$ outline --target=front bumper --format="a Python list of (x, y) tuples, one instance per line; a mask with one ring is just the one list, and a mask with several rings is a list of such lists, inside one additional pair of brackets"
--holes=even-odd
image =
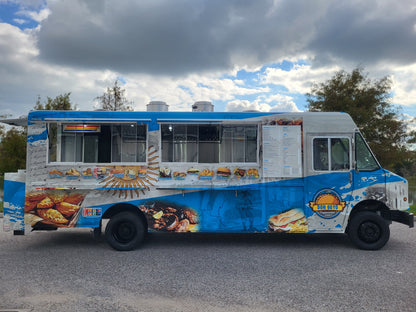
[(385, 218), (390, 220), (393, 221), (401, 223), (407, 225), (411, 228), (414, 227), (414, 215), (405, 211), (395, 210), (389, 210), (386, 215)]

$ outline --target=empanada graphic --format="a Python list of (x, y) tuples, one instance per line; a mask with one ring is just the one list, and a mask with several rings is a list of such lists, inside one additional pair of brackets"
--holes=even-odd
[(73, 194), (66, 197), (65, 196), (64, 202), (66, 202), (72, 204), (77, 205), (83, 200), (84, 196), (83, 194)]
[(56, 209), (63, 215), (67, 217), (70, 217), (80, 209), (80, 206), (72, 204), (65, 202), (61, 202), (56, 205)]
[(30, 201), (34, 201), (37, 202), (42, 200), (47, 197), (47, 194), (43, 192), (33, 192), (26, 194), (26, 200)]
[(65, 196), (64, 194), (49, 194), (49, 196), (54, 203), (56, 204), (60, 203), (64, 200)]
[(32, 214), (25, 214), (24, 217), (24, 223), (26, 224), (30, 224), (32, 227), (36, 225), (35, 224), (41, 221), (43, 221), (43, 219), (36, 215)]
[(50, 199), (52, 198), (47, 197), (45, 198), (37, 204), (37, 208), (39, 209), (43, 209), (52, 208), (54, 206), (54, 202)]
[(31, 211), (35, 209), (37, 205), (37, 202), (33, 202), (27, 200), (26, 199), (24, 208), (25, 212), (27, 212)]
[(54, 209), (38, 209), (37, 214), (42, 218), (47, 221), (48, 221), (59, 224), (66, 224), (68, 221), (60, 212)]

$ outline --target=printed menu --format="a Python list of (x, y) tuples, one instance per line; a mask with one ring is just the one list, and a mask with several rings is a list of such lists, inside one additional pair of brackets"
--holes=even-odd
[(263, 126), (263, 174), (265, 178), (280, 177), (302, 177), (301, 137), (301, 126), (296, 126), (292, 125), (288, 126), (272, 125)]

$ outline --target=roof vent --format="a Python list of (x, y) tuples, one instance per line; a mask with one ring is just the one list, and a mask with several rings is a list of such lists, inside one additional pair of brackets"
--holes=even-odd
[(196, 101), (192, 107), (192, 112), (213, 112), (214, 110), (214, 106), (211, 102), (207, 101)]
[(166, 104), (166, 102), (160, 101), (152, 101), (148, 103), (150, 104), (145, 105), (147, 106), (147, 112), (167, 112), (168, 110), (169, 105)]

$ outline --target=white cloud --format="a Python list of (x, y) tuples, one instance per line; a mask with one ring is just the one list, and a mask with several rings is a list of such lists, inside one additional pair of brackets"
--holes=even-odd
[(393, 87), (392, 87), (394, 95), (393, 98), (393, 102), (401, 105), (408, 106), (416, 104), (416, 64), (411, 64), (413, 65), (403, 66), (392, 68), (392, 75)]
[[(378, 5), (370, 12), (361, 9), (372, 5), (361, 1), (341, 5), (325, 0), (320, 0), (320, 7), (303, 0), (302, 5), (279, 0), (257, 4), (236, 2), (183, 1), (183, 7), (168, 1), (126, 1), (121, 4), (110, 1), (56, 0), (45, 2), (41, 0), (23, 0), (19, 18), (20, 22), (32, 20), (42, 23), (35, 29), (23, 31), (5, 23), (0, 25), (0, 110), (6, 113), (24, 114), (34, 106), (37, 95), (53, 97), (66, 92), (72, 92), (71, 99), (82, 109), (92, 109), (95, 97), (99, 95), (120, 76), (124, 78), (127, 99), (134, 101), (137, 110), (143, 110), (150, 100), (162, 100), (170, 104), (170, 110), (190, 110), (193, 101), (206, 100), (220, 103), (215, 110), (223, 110), (228, 101), (227, 110), (297, 111), (296, 94), (308, 93), (313, 82), (324, 82), (340, 69), (351, 70), (352, 66), (363, 65), (372, 77), (375, 71), (382, 76), (391, 74), (393, 79), (394, 102), (415, 111), (416, 99), (416, 60), (412, 42), (407, 42), (409, 24), (414, 38), (415, 16), (407, 11), (407, 0), (394, 14), (386, 15), (392, 5)], [(367, 34), (382, 33), (380, 26), (392, 36), (384, 36), (390, 40), (397, 37), (397, 41), (379, 42), (373, 47), (372, 42), (354, 39), (371, 38)], [(289, 72), (272, 66), (284, 60), (298, 63)], [(248, 79), (242, 78), (237, 72), (243, 68), (250, 74)], [(276, 86), (282, 86), (288, 90), (281, 92)], [(308, 64), (299, 64), (299, 60), (306, 60)], [(374, 25), (379, 16), (381, 24)], [(339, 32), (341, 40), (334, 38)], [(353, 22), (360, 21), (359, 27)]]
[(299, 93), (304, 94), (310, 91), (311, 87), (314, 82), (323, 82), (329, 79), (334, 73), (340, 69), (340, 68), (336, 66), (322, 67), (318, 68), (314, 68), (310, 65), (303, 65), (295, 64), (293, 68), (290, 71), (286, 71), (279, 68), (267, 68), (264, 75), (260, 79), (262, 84), (268, 84), (281, 85), (287, 88), (289, 93)]
[(226, 106), (226, 111), (240, 112), (243, 111), (252, 110), (264, 112), (299, 112), (299, 110), (294, 102), (292, 97), (285, 95), (277, 94), (272, 95), (260, 95), (257, 99), (253, 101), (243, 100), (236, 99), (228, 102)]
[[(127, 82), (123, 86), (126, 90), (126, 97), (134, 102), (135, 110), (145, 110), (148, 102), (152, 100), (161, 100), (166, 101), (172, 110), (190, 111), (193, 103), (200, 100), (217, 101), (226, 101), (233, 100), (238, 96), (246, 96), (266, 93), (270, 91), (269, 87), (261, 86), (254, 88), (245, 86), (243, 79), (222, 78), (222, 74), (194, 74), (180, 78), (156, 76), (145, 74), (123, 74), (109, 70), (85, 70), (63, 66), (48, 64), (38, 58), (39, 51), (36, 45), (36, 34), (38, 30), (30, 30), (22, 31), (17, 27), (6, 24), (0, 24), (0, 51), (2, 55), (0, 62), (0, 95), (1, 93), (0, 109), (5, 112), (20, 115), (27, 113), (34, 105), (38, 94), (44, 99), (48, 96), (53, 97), (71, 91), (71, 99), (80, 109), (89, 110), (94, 109), (94, 98), (100, 95), (121, 75)], [(225, 108), (216, 107), (220, 110)]]
[(274, 105), (273, 106), (270, 111), (277, 112), (298, 112), (300, 111), (297, 106), (293, 99), (293, 97), (287, 95), (279, 94), (271, 94), (273, 95), (264, 96), (266, 97), (264, 101), (270, 105)]
[(40, 23), (46, 19), (47, 19), (51, 12), (48, 8), (44, 8), (38, 12), (34, 11), (29, 11), (25, 10), (18, 13), (28, 17), (29, 17), (33, 20), (39, 23)]
[(27, 23), (27, 21), (23, 19), (20, 19), (17, 18), (13, 19), (14, 22), (21, 25)]
[(247, 100), (234, 100), (229, 102), (228, 102), (226, 107), (226, 111), (231, 112), (253, 111), (269, 112), (270, 111), (272, 107), (270, 105), (263, 103), (259, 103), (259, 101), (258, 100), (253, 102), (251, 102)]
[[(229, 78), (222, 78), (216, 75), (198, 75), (194, 74), (183, 78), (161, 77), (157, 77), (149, 75), (124, 75), (126, 82), (125, 87), (130, 98), (134, 99), (136, 109), (141, 110), (145, 109), (145, 104), (153, 100), (159, 100), (167, 102), (170, 110), (191, 111), (191, 105), (196, 101), (206, 100), (211, 101), (230, 101), (239, 96), (244, 96), (260, 94), (270, 91), (269, 87), (247, 88), (241, 80), (233, 80)], [(224, 108), (216, 107), (217, 110)]]

